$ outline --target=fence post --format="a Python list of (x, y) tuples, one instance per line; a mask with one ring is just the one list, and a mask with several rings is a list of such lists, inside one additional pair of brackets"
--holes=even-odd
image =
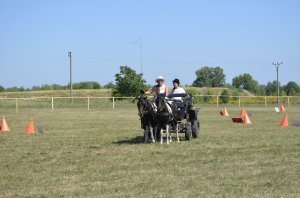
[(239, 96), (239, 108), (241, 105), (241, 100)]
[(18, 113), (18, 99), (16, 97), (16, 113)]
[(290, 109), (290, 99), (289, 101), (290, 97), (289, 96), (287, 97), (288, 101), (288, 106)]
[(265, 95), (265, 107), (267, 107), (267, 97)]
[(219, 96), (217, 96), (217, 108), (219, 105)]
[(51, 110), (54, 110), (54, 98), (52, 96), (51, 101)]
[(87, 103), (88, 107), (88, 110), (90, 110), (90, 98), (88, 96), (88, 105)]
[(115, 98), (113, 96), (112, 100), (113, 104), (113, 109), (115, 109)]

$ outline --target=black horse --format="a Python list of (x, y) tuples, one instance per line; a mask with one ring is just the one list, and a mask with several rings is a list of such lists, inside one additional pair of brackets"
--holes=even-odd
[(176, 131), (177, 140), (179, 143), (179, 138), (178, 131), (177, 122), (179, 119), (179, 112), (177, 108), (177, 105), (171, 101), (165, 98), (165, 95), (158, 95), (156, 99), (157, 109), (157, 111), (155, 115), (155, 120), (157, 121), (158, 125), (158, 129), (160, 129), (160, 142), (162, 145), (163, 141), (163, 129), (165, 129), (166, 133), (166, 139), (168, 145), (172, 141), (172, 137), (170, 129), (170, 125), (174, 127)]
[(149, 99), (142, 93), (143, 94), (138, 97), (137, 98), (137, 102), (138, 114), (140, 118), (141, 122), (141, 128), (144, 129), (144, 142), (147, 143), (150, 137), (152, 142), (154, 143), (155, 141), (156, 140), (160, 138), (160, 133), (157, 133), (157, 129), (158, 123), (155, 117), (155, 116), (157, 112), (157, 106), (155, 102), (155, 101)]

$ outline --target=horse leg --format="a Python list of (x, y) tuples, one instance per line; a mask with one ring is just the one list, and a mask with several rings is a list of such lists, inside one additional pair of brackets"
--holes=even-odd
[(160, 134), (160, 144), (163, 144), (163, 127), (161, 127)]
[(177, 142), (179, 143), (180, 142), (179, 139), (179, 131), (178, 133), (179, 129), (178, 124), (176, 124), (176, 130)]
[[(170, 131), (169, 129), (169, 138), (170, 144), (172, 141), (172, 127)], [(169, 128), (170, 130), (170, 127), (168, 127)]]
[(153, 127), (150, 127), (150, 134), (152, 142), (153, 143), (155, 143), (154, 135), (153, 134)]
[(148, 131), (149, 133), (149, 128), (147, 125), (144, 130), (144, 143), (147, 143), (148, 141), (149, 136)]
[(169, 144), (170, 143), (169, 138), (169, 125), (167, 123), (166, 128), (166, 132), (167, 144)]
[(157, 131), (157, 127), (155, 126), (153, 127), (153, 131), (154, 141), (158, 140), (157, 139), (157, 133), (156, 135)]

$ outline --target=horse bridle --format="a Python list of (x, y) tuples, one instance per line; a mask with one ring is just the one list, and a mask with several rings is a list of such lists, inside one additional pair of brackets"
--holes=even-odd
[(151, 107), (149, 107), (149, 101), (147, 101), (147, 99), (143, 97), (142, 99), (140, 96), (139, 100), (139, 103), (143, 103), (141, 104), (145, 107), (147, 107), (148, 111), (147, 109), (146, 111), (144, 107), (142, 114), (140, 111), (140, 107), (139, 110), (139, 115), (141, 119), (143, 117), (149, 112), (151, 111), (148, 109), (153, 108), (151, 104), (150, 103)]

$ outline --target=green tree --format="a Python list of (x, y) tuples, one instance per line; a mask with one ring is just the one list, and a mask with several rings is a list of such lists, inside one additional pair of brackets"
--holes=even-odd
[(282, 87), (285, 92), (288, 96), (293, 96), (300, 95), (300, 88), (298, 84), (295, 82), (291, 81), (287, 83), (288, 84)]
[(18, 91), (25, 91), (25, 88), (24, 87), (20, 87), (19, 86)]
[(83, 82), (74, 83), (73, 86), (74, 89), (100, 89), (101, 87), (99, 83), (98, 82), (90, 81), (81, 81)]
[(41, 90), (41, 87), (39, 86), (34, 86), (30, 89), (33, 91), (36, 91)]
[(229, 93), (227, 89), (224, 89), (221, 93), (220, 99), (221, 103), (226, 104), (229, 102)]
[(132, 69), (128, 66), (121, 66), (120, 68), (120, 72), (115, 75), (116, 86), (113, 91), (113, 96), (137, 96), (140, 92), (140, 90), (144, 90), (146, 81), (143, 78), (143, 74), (137, 74), (135, 70)]
[(53, 90), (62, 90), (66, 89), (66, 86), (64, 86), (57, 84), (53, 84), (51, 85)]
[(233, 78), (232, 82), (232, 86), (238, 88), (242, 88), (249, 91), (253, 93), (258, 93), (259, 89), (259, 85), (257, 81), (253, 79), (253, 78), (250, 74), (246, 73), (244, 74), (242, 74)]
[(116, 88), (116, 85), (112, 82), (107, 83), (105, 86), (104, 84), (104, 88), (108, 89), (112, 89)]
[(265, 96), (266, 94), (266, 85), (259, 85), (259, 86), (258, 90), (257, 95), (261, 96)]
[[(274, 82), (268, 82), (266, 88), (266, 95), (271, 96), (276, 96), (277, 94), (277, 81), (272, 81)], [(284, 95), (286, 94), (284, 90), (282, 88), (279, 82), (279, 95)]]
[(205, 66), (195, 72), (196, 74), (196, 79), (193, 83), (193, 86), (200, 87), (223, 87), (225, 84), (225, 75), (222, 68), (218, 67), (213, 67)]
[(41, 90), (52, 90), (52, 86), (47, 84), (43, 84), (41, 87)]
[(0, 85), (0, 92), (4, 92), (5, 90), (5, 88), (4, 87)]

